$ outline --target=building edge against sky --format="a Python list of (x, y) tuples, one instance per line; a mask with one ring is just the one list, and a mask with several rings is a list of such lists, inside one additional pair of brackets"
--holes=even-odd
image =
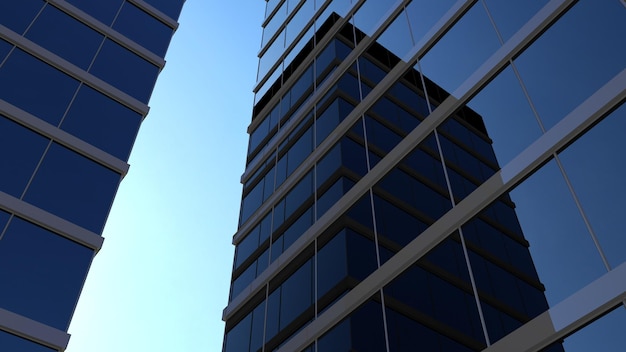
[[(283, 351), (322, 350), (334, 347), (382, 346), (380, 350), (409, 350), (432, 337), (431, 350), (537, 351), (562, 342), (565, 351), (622, 350), (625, 342), (617, 327), (626, 323), (626, 311), (617, 308), (626, 297), (626, 241), (619, 233), (625, 188), (619, 177), (626, 169), (620, 152), (623, 148), (619, 131), (625, 130), (626, 50), (620, 43), (626, 34), (626, 10), (621, 1), (456, 1), (348, 1), (267, 1), (247, 165), (242, 180), (244, 187), (239, 229), (233, 239), (236, 249), (230, 300), (222, 315), (226, 323), (224, 351), (268, 349)], [(419, 204), (424, 194), (405, 183), (404, 209), (413, 226), (396, 229), (406, 242), (389, 241), (388, 209), (379, 199), (400, 171), (411, 173), (407, 167), (425, 147), (443, 172), (441, 193), (452, 203), (431, 217), (431, 205)], [(348, 257), (368, 262), (364, 252), (374, 253), (370, 263), (359, 263), (360, 272), (347, 272), (354, 280), (335, 290), (332, 302), (327, 302), (325, 263), (333, 262), (327, 251), (344, 213), (362, 217), (350, 226), (370, 240), (345, 240), (344, 247), (362, 241)], [(340, 159), (348, 175), (332, 185), (316, 183), (334, 150), (344, 150), (346, 138), (362, 141), (364, 169), (359, 169), (357, 158)], [(515, 243), (528, 246), (550, 309), (531, 312), (528, 275), (515, 268), (523, 258)], [(490, 171), (466, 123), (456, 123), (468, 108), (481, 116), (500, 167)], [(449, 298), (421, 292), (442, 279), (466, 294)], [(334, 120), (329, 124), (329, 102), (341, 91), (352, 91), (353, 106), (334, 105)], [(351, 47), (328, 50), (336, 33), (353, 26)], [(456, 327), (446, 316), (463, 310), (474, 310), (466, 326)], [(371, 64), (376, 44), (394, 53)], [(516, 218), (503, 219), (503, 203), (515, 207)], [(401, 123), (411, 113), (422, 121), (409, 129)], [(525, 240), (520, 242), (510, 230), (518, 221)], [(410, 76), (421, 88), (405, 90)], [(414, 273), (424, 269), (436, 276), (427, 279)], [(408, 297), (399, 300), (398, 286)], [(358, 325), (365, 317), (371, 326)], [(339, 16), (329, 24), (333, 12)]]
[(3, 154), (3, 174), (0, 178), (0, 280), (3, 284), (0, 300), (0, 349), (10, 351), (64, 351), (69, 339), (67, 329), (92, 259), (102, 245), (101, 233), (119, 183), (128, 170), (127, 160), (141, 122), (148, 112), (148, 102), (158, 74), (165, 64), (164, 57), (171, 38), (178, 25), (177, 20), (184, 1), (136, 0), (97, 2), (79, 0), (27, 1), (0, 3), (0, 143)]

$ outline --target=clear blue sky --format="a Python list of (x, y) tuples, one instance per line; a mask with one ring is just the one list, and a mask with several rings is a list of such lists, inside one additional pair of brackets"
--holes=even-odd
[(166, 58), (167, 62), (150, 101), (151, 111), (141, 127), (130, 160), (131, 168), (120, 187), (104, 232), (105, 244), (93, 262), (69, 331), (72, 336), (67, 352), (154, 351), (221, 351), (224, 326), (220, 314), (227, 302), (234, 247), (230, 242), (236, 230), (241, 192), (239, 180), (244, 168), (247, 139), (246, 129), (250, 120), (261, 30), (265, 1), (259, 0), (242, 2), (226, 1), (187, 0), (179, 20), (181, 24), (173, 39)]

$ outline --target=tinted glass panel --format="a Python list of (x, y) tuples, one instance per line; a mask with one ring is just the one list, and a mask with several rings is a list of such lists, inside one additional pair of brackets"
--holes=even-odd
[(44, 4), (44, 1), (40, 0), (22, 0), (18, 1), (0, 1), (0, 22), (3, 25), (16, 32), (22, 34), (35, 17)]
[(101, 233), (120, 179), (120, 175), (66, 148), (54, 143), (48, 151), (25, 195), (25, 200), (52, 213), (75, 223), (95, 233)]
[(15, 49), (0, 70), (0, 98), (56, 126), (59, 122), (78, 86), (79, 82), (19, 49)]
[(104, 43), (89, 72), (136, 98), (142, 102), (147, 104), (159, 71), (157, 67), (153, 65), (126, 49), (112, 41), (107, 39)]
[(0, 292), (1, 307), (11, 311), (42, 322), (61, 330), (67, 328), (94, 251), (19, 218), (14, 218), (0, 241), (0, 280), (3, 284), (3, 288)]
[(137, 7), (126, 1), (114, 23), (113, 28), (144, 47), (162, 57), (164, 56), (173, 32), (173, 29)]
[(44, 346), (8, 333), (0, 330), (0, 350), (10, 352), (12, 351), (27, 352), (55, 352), (56, 350), (48, 348)]
[(141, 115), (86, 85), (82, 85), (68, 112), (61, 125), (61, 129), (73, 134), (91, 144), (125, 161), (127, 160), (142, 119)]
[(14, 46), (5, 41), (0, 39), (0, 65), (6, 56), (10, 51), (12, 48)]
[(100, 45), (103, 39), (102, 35), (56, 8), (52, 6), (46, 6), (26, 34), (27, 38), (76, 65), (84, 69), (88, 68)]
[(124, 0), (110, 0), (104, 1), (82, 0), (65, 0), (90, 15), (107, 25), (111, 24)]
[(145, 0), (145, 2), (153, 6), (173, 19), (178, 19), (180, 13), (184, 2), (184, 0)]
[(9, 172), (4, 172), (0, 173), (0, 191), (7, 193), (15, 197), (20, 198), (30, 178), (41, 158), (49, 140), (14, 122), (0, 115), (0, 158), (2, 161), (2, 169)]

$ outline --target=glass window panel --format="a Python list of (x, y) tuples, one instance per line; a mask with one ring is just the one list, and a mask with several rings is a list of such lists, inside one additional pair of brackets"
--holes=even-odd
[(548, 0), (520, 0), (508, 1), (486, 0), (485, 2), (494, 21), (505, 43), (513, 35), (535, 14), (546, 4), (548, 3)]
[(292, 244), (312, 225), (313, 221), (313, 208), (309, 208), (283, 233), (284, 243), (284, 249), (287, 249)]
[(374, 200), (376, 213), (378, 235), (385, 237), (402, 246), (404, 246), (426, 229), (426, 225), (415, 216), (385, 200), (379, 196), (375, 196)]
[(24, 199), (32, 204), (96, 233), (101, 233), (114, 196), (121, 178), (119, 174), (54, 142), (50, 147), (25, 195)]
[(153, 6), (173, 19), (177, 20), (179, 16), (185, 0), (143, 0), (147, 3)]
[(253, 311), (252, 316), (251, 331), (250, 346), (250, 352), (257, 352), (262, 346), (263, 342), (263, 338), (265, 317), (265, 301), (264, 301), (256, 307)]
[(331, 240), (318, 250), (316, 263), (317, 267), (317, 299), (321, 298), (343, 279), (347, 276), (347, 258), (346, 235), (346, 231), (344, 230), (336, 234)]
[(11, 82), (11, 84), (0, 84), (0, 98), (56, 126), (61, 119), (79, 84), (75, 79), (39, 60), (21, 50), (16, 48), (0, 69), (0, 82)]
[(454, 0), (441, 0), (437, 1), (423, 0), (414, 0), (406, 6), (406, 13), (409, 19), (413, 39), (416, 44), (421, 41), (426, 34), (440, 19), (451, 7), (456, 1)]
[(384, 322), (383, 321), (382, 306), (376, 301), (370, 300), (351, 314), (349, 319), (351, 320), (351, 334), (353, 351), (386, 351)]
[(624, 198), (626, 200), (626, 185), (623, 180), (623, 176), (626, 172), (626, 162), (623, 157), (624, 143), (623, 133), (626, 129), (626, 105), (622, 105), (591, 130), (584, 135), (560, 154), (563, 165), (586, 214), (597, 236), (603, 251), (612, 267), (616, 267), (626, 261), (626, 238), (623, 233)]
[(505, 165), (541, 135), (541, 130), (537, 121), (523, 92), (519, 80), (515, 77), (512, 67), (507, 67), (466, 105), (476, 112), (483, 120), (488, 135), (493, 141), (493, 150), (500, 165)]
[(241, 212), (241, 223), (244, 223), (261, 205), (263, 201), (264, 182), (259, 182), (244, 198), (242, 201)]
[(599, 88), (624, 69), (626, 58), (626, 46), (616, 44), (622, 43), (626, 35), (626, 12), (623, 5), (618, 1), (596, 2), (583, 0), (575, 5), (534, 43), (514, 61), (517, 66), (535, 106), (546, 128), (548, 130)]
[(0, 281), (4, 283), (0, 295), (4, 308), (64, 331), (67, 329), (71, 317), (93, 255), (92, 250), (21, 219), (14, 217), (0, 242)]
[(0, 331), (0, 349), (9, 352), (13, 351), (26, 352), (56, 352), (56, 350), (52, 349), (28, 340), (19, 337), (1, 330)]
[(164, 56), (173, 33), (173, 29), (149, 14), (145, 12), (136, 6), (129, 2), (125, 2), (114, 23), (113, 28), (130, 39), (134, 41), (156, 54), (162, 57)]
[(375, 30), (378, 29), (378, 25), (389, 11), (394, 8), (397, 3), (389, 1), (366, 1), (357, 11), (354, 16), (353, 24), (355, 25), (356, 29), (364, 33), (369, 36), (372, 36)]
[(285, 216), (287, 218), (311, 196), (313, 192), (313, 181), (312, 172), (310, 172), (302, 178), (293, 188), (287, 195), (285, 198), (286, 207)]
[(305, 27), (309, 20), (311, 20), (314, 13), (314, 0), (305, 0), (302, 6), (298, 10), (296, 14), (292, 17), (287, 26), (286, 35), (286, 46), (289, 46), (296, 37)]
[(274, 65), (281, 55), (283, 54), (284, 46), (285, 30), (283, 30), (272, 43), (262, 56), (259, 62), (259, 68), (258, 72), (257, 81), (259, 81), (265, 77), (269, 71)]
[(453, 93), (476, 69), (500, 47), (496, 34), (481, 3), (476, 3), (440, 40), (420, 61), (424, 76), (449, 93)]
[(566, 338), (563, 344), (564, 350), (568, 352), (579, 352), (596, 350), (606, 352), (621, 352), (626, 344), (626, 335), (623, 328), (626, 324), (626, 311), (622, 304), (606, 315), (595, 321), (581, 330)]
[(314, 287), (313, 268), (312, 260), (309, 260), (295, 272), (282, 284), (282, 288), (280, 310), (280, 329), (284, 328), (313, 304), (313, 291)]
[(5, 58), (13, 47), (13, 45), (5, 41), (0, 39), (0, 65), (1, 65)]
[(140, 114), (128, 108), (88, 86), (83, 84), (64, 118), (60, 128), (124, 161), (127, 161), (142, 119)]
[(10, 29), (19, 34), (22, 34), (31, 23), (32, 21), (45, 4), (44, 0), (22, 0), (18, 1), (0, 1), (0, 23)]
[(386, 308), (387, 327), (389, 338), (390, 351), (407, 352), (413, 351), (417, 345), (425, 351), (441, 351), (439, 343), (439, 334), (414, 320), (392, 309)]
[(136, 98), (142, 102), (147, 103), (152, 92), (159, 70), (156, 66), (139, 57), (135, 54), (109, 39), (106, 39), (90, 70), (91, 73)]
[(389, 26), (380, 36), (376, 41), (377, 43), (381, 45), (387, 50), (397, 57), (402, 58), (413, 48), (414, 44), (412, 40), (409, 24), (405, 11), (402, 11)]
[(104, 38), (104, 36), (60, 10), (52, 6), (46, 6), (33, 24), (28, 30), (25, 36), (41, 46), (58, 55), (83, 69), (87, 69), (91, 63)]
[(276, 12), (266, 26), (264, 27), (263, 34), (262, 46), (265, 46), (269, 41), (284, 22), (286, 18), (287, 12), (287, 1), (284, 1), (280, 8)]
[(241, 264), (258, 248), (259, 244), (259, 237), (260, 223), (237, 245), (236, 251), (236, 255), (235, 266), (236, 268)]
[(256, 263), (252, 263), (249, 267), (234, 280), (232, 284), (232, 288), (231, 297), (233, 298), (238, 296), (256, 277)]
[(311, 126), (290, 148), (287, 154), (288, 156), (288, 163), (287, 174), (290, 175), (309, 155), (313, 149), (313, 127)]
[(530, 252), (541, 281), (546, 286), (546, 297), (551, 306), (559, 302), (606, 272), (599, 255), (576, 207), (560, 172), (554, 161), (551, 161), (520, 185), (511, 191), (510, 195), (516, 206), (515, 211), (520, 223), (523, 234), (530, 244)]
[(2, 172), (0, 175), (0, 191), (7, 193), (17, 198), (21, 197), (24, 190), (43, 154), (49, 142), (48, 139), (4, 117), (0, 115), (0, 147), (2, 163), (2, 168), (11, 172)]
[(125, 0), (94, 1), (92, 0), (66, 0), (68, 2), (107, 25), (110, 25), (118, 12), (120, 7)]
[(252, 318), (252, 314), (247, 315), (247, 316), (228, 332), (226, 334), (224, 349), (224, 352), (236, 352), (249, 351), (250, 341), (250, 337)]

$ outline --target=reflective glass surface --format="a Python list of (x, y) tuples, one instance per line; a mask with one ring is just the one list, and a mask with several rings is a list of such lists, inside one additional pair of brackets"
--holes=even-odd
[(88, 86), (83, 84), (80, 88), (62, 123), (60, 128), (113, 155), (122, 160), (127, 160), (142, 119), (141, 115)]
[(61, 330), (66, 331), (93, 255), (93, 251), (85, 247), (19, 218), (13, 218), (0, 242), (0, 278), (4, 284), (0, 294), (2, 308), (41, 322)]
[(89, 72), (127, 93), (144, 103), (147, 103), (153, 90), (154, 84), (159, 71), (157, 67), (141, 58), (135, 54), (109, 39), (106, 39)]
[(125, 2), (114, 23), (113, 28), (121, 33), (149, 50), (162, 57), (164, 56), (173, 32), (173, 29), (129, 2)]
[(178, 19), (184, 3), (184, 0), (145, 0), (145, 2), (153, 6), (173, 19)]
[(38, 13), (45, 4), (44, 0), (21, 0), (19, 1), (4, 1), (0, 2), (0, 23), (17, 33), (22, 34)]
[(48, 50), (58, 55), (83, 69), (87, 69), (91, 63), (104, 37), (104, 36), (58, 9), (48, 4), (44, 9), (33, 24), (28, 30), (25, 37), (33, 41)]
[(20, 198), (43, 154), (50, 140), (0, 115), (0, 150), (3, 168), (5, 171), (0, 174), (0, 191), (7, 193), (17, 198)]
[(108, 26), (112, 24), (113, 20), (118, 12), (120, 7), (125, 0), (92, 1), (94, 0), (67, 0), (67, 2), (75, 6)]
[(5, 41), (0, 39), (0, 64), (2, 63), (12, 48), (14, 46)]
[(60, 121), (78, 86), (79, 82), (64, 73), (39, 60), (19, 49), (15, 49), (0, 69), (0, 98), (56, 126)]
[(98, 234), (101, 233), (120, 179), (120, 175), (54, 142), (49, 149), (25, 195), (24, 200)]

